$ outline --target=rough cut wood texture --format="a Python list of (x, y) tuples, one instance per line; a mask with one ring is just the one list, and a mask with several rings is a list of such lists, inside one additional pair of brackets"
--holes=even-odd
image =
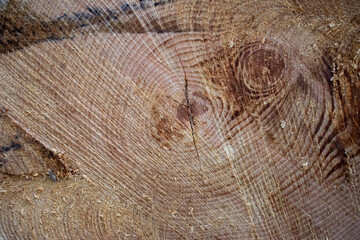
[(360, 3), (356, 0), (298, 0), (208, 1), (203, 0), (111, 1), (92, 1), (0, 0), (0, 239), (360, 239)]

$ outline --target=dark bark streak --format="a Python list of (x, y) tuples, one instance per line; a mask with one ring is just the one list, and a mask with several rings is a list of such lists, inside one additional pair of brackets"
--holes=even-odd
[[(3, 154), (12, 150), (15, 151), (21, 148), (22, 146), (20, 144), (13, 142), (12, 141), (10, 146), (1, 146), (0, 150), (0, 154)], [(8, 161), (5, 156), (5, 158), (0, 158), (0, 168), (4, 167)], [(1, 117), (1, 113), (0, 115)]]
[(6, 147), (8, 146), (2, 146), (0, 150), (0, 153), (4, 153), (9, 151), (12, 150), (17, 150), (21, 148), (21, 145), (17, 143), (12, 142), (10, 146)]

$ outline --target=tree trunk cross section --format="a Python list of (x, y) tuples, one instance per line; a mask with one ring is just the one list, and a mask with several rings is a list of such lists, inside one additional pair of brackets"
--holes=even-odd
[(316, 1), (277, 0), (269, 1), (152, 0), (130, 1), (46, 1), (0, 0), (0, 239), (359, 239), (360, 233), (360, 1)]

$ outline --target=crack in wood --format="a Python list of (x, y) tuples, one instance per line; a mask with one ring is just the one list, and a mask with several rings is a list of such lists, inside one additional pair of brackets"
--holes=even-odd
[(188, 93), (188, 81), (186, 77), (185, 78), (185, 91), (186, 107), (188, 111), (189, 115), (189, 121), (191, 129), (192, 138), (194, 147), (196, 152), (196, 155), (200, 165), (201, 170), (202, 168), (202, 167), (201, 163), (197, 146), (196, 141), (195, 133), (194, 128), (194, 119), (191, 111), (191, 107), (189, 98)]

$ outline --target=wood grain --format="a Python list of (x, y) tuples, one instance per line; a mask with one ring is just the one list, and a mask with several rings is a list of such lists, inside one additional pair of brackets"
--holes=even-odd
[(358, 1), (297, 1), (293, 0), (257, 1), (102, 1), (97, 3), (89, 1), (11, 1), (0, 1), (0, 145), (0, 238), (11, 239), (357, 239), (360, 234), (360, 121), (360, 5)]

